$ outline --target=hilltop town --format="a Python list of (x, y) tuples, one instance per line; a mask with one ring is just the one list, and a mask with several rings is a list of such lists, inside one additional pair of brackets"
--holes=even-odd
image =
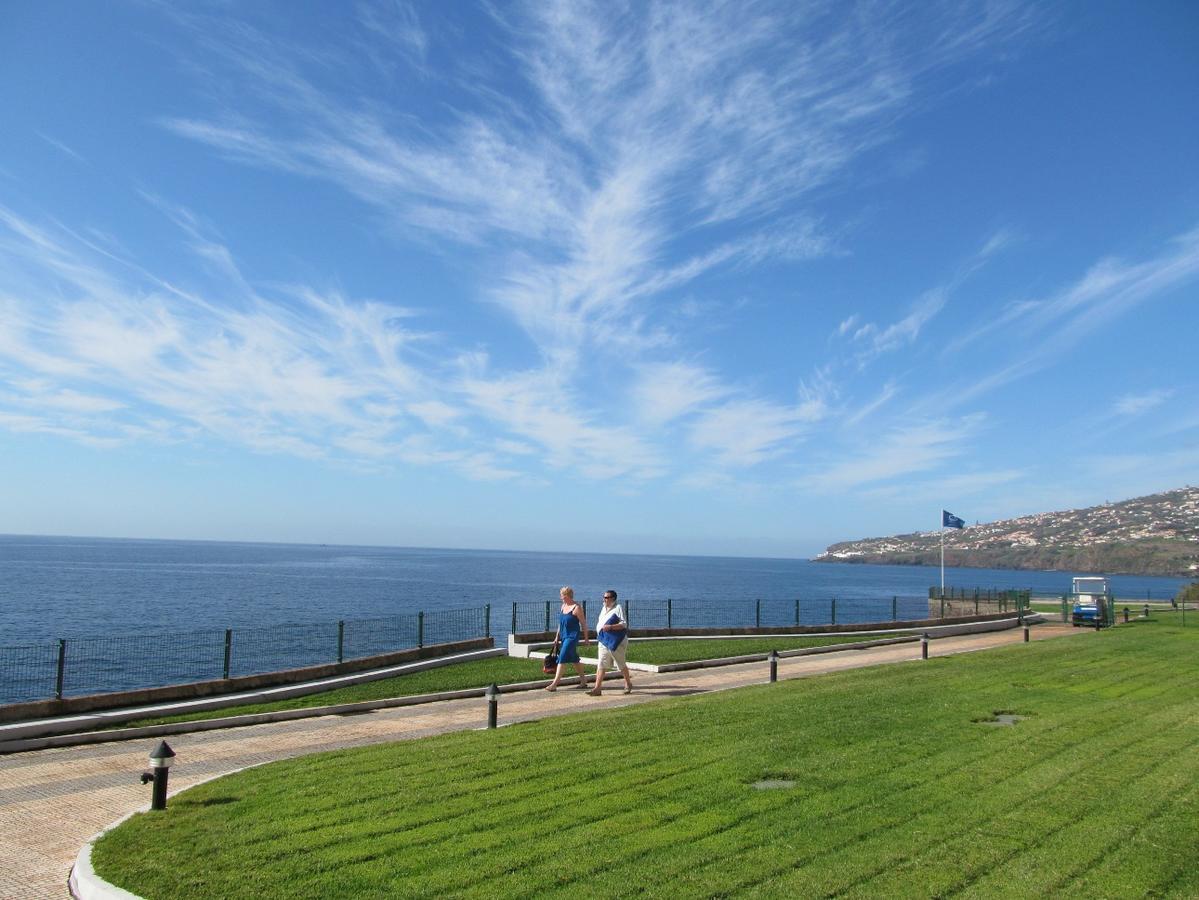
[[(945, 564), (949, 566), (1045, 570), (1068, 570), (1151, 575), (1199, 575), (1199, 488), (1189, 487), (1084, 509), (1042, 513), (944, 531)], [(934, 531), (842, 542), (831, 545), (815, 559), (821, 562), (940, 565), (941, 531)]]

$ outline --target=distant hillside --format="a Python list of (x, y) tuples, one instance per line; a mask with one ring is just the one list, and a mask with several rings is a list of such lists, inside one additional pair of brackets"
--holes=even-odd
[[(946, 566), (1046, 570), (1066, 570), (1113, 574), (1176, 575), (1199, 575), (1199, 488), (1185, 488), (1079, 510), (1051, 512), (944, 531)], [(940, 562), (941, 531), (933, 531), (833, 544), (815, 559), (822, 562), (867, 563), (938, 566)]]

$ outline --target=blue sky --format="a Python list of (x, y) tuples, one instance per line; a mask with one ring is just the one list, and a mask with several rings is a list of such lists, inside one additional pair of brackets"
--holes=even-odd
[(1193, 483), (1199, 468), (1199, 114), (1199, 9), (1192, 3), (572, 3), (6, 3), (0, 24), (0, 532), (530, 549), (808, 556), (837, 540), (936, 528), (942, 506), (973, 522), (1113, 500)]

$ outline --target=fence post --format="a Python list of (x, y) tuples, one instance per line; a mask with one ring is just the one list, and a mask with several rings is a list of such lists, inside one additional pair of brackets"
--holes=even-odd
[(514, 600), (512, 604), (512, 624), (511, 631), (514, 636), (517, 632), (517, 604)]
[(975, 602), (975, 607), (976, 617), (979, 613), (979, 600), (976, 593)]
[(797, 597), (795, 601), (795, 624), (798, 628), (801, 622), (800, 605), (800, 599)]
[(484, 611), (484, 623), (485, 627), (484, 629), (486, 637), (490, 637), (490, 614), (491, 608), (490, 604), (485, 604)]
[(755, 599), (755, 628), (761, 628), (761, 599)]
[(344, 657), (344, 620), (338, 620), (338, 626), (337, 649), (337, 662), (342, 664)]
[(545, 622), (544, 631), (548, 632), (550, 629), (550, 608), (551, 606), (550, 601), (545, 601)]
[(423, 648), (424, 642), (424, 611), (418, 611), (418, 648)]
[(627, 627), (631, 629), (632, 625), (631, 620), (631, 598), (626, 599), (624, 606), (626, 623)]
[(672, 602), (671, 598), (667, 598), (667, 626), (668, 630), (672, 629)]
[(232, 628), (225, 629), (224, 648), (223, 671), (223, 679), (228, 680), (230, 676), (232, 637)]
[(892, 613), (891, 618), (892, 622), (897, 621), (897, 596), (893, 595), (892, 604)]
[(831, 599), (830, 606), (830, 614), (831, 620), (830, 624), (835, 625), (836, 623), (836, 599), (835, 597)]
[(940, 597), (940, 618), (943, 619), (945, 618), (945, 598), (943, 594)]
[(55, 699), (61, 700), (63, 696), (64, 675), (65, 671), (66, 639), (59, 639), (58, 644), (58, 651), (55, 694)]

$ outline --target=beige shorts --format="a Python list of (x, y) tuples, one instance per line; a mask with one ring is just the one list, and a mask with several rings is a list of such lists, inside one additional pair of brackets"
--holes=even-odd
[(615, 650), (611, 650), (602, 644), (598, 644), (598, 662), (600, 667), (605, 670), (611, 669), (614, 665), (623, 672), (627, 669), (626, 654), (628, 640), (627, 638), (619, 644)]

